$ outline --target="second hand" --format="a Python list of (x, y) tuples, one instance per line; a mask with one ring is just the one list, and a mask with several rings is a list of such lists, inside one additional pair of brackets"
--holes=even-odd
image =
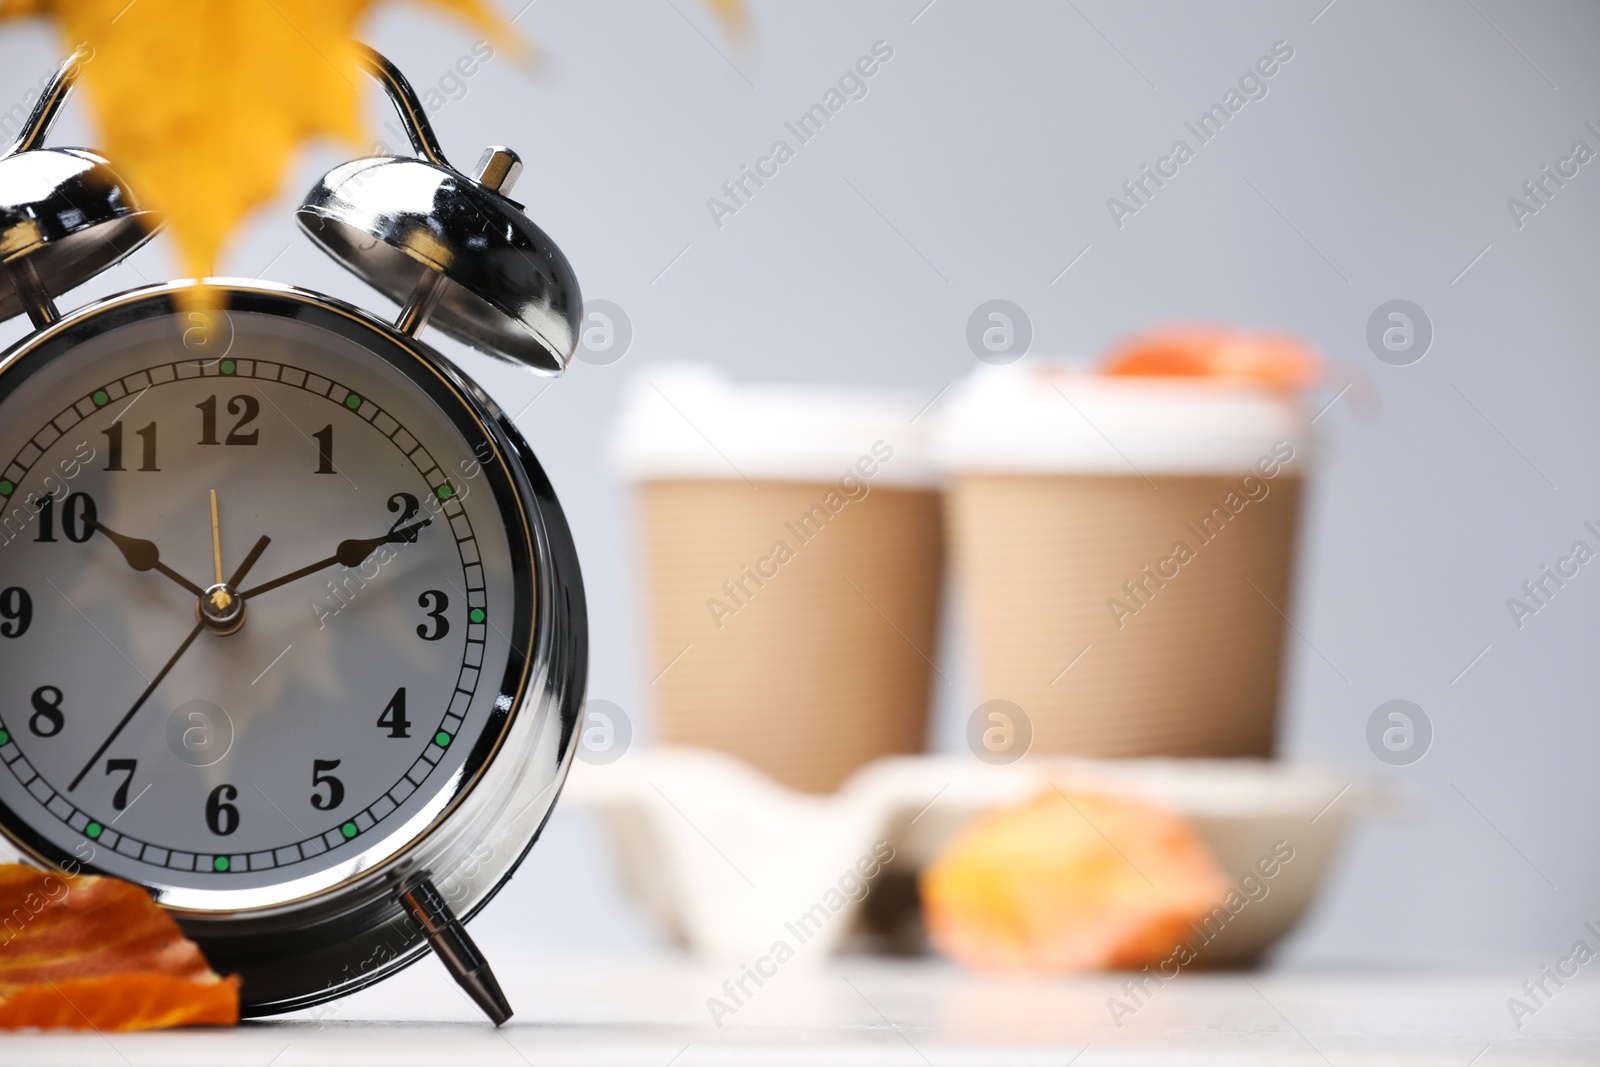
[(170, 658), (144, 690), (129, 710), (122, 718), (70, 783), (69, 792), (76, 788), (135, 715), (205, 627), (203, 622), (198, 622)]
[[(104, 754), (200, 634), (207, 627), (202, 619), (195, 626), (152, 680), (69, 784), (69, 792), (74, 790)], [(248, 553), (238, 569), (219, 593), (228, 588), (236, 588), (259, 559), (270, 542), (270, 537), (263, 535)], [(214, 556), (218, 586), (222, 585), (220, 546), (218, 531), (216, 495), (214, 489), (210, 495)]]
[(209, 494), (211, 528), (214, 564), (214, 582), (218, 585), (223, 584), (223, 573), (220, 546), (220, 535), (217, 493), (213, 488)]

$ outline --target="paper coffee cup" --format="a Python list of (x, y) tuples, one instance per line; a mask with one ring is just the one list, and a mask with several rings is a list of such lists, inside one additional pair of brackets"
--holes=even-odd
[(645, 676), (663, 742), (711, 747), (739, 756), (788, 786), (809, 791), (831, 791), (855, 768), (879, 756), (919, 752), (924, 746), (942, 564), (940, 500), (915, 415), (926, 399), (881, 392), (733, 385), (700, 368), (672, 367), (651, 371), (633, 383), (617, 426), (612, 458), (634, 486), (649, 638)]
[(940, 413), (933, 454), (948, 475), (947, 510), (958, 589), (976, 644), (982, 698), (1009, 700), (1026, 714), (1035, 752), (1092, 756), (1266, 756), (1273, 746), (1301, 489), (1312, 459), (1308, 425), (1297, 402), (1267, 391), (1198, 379), (1114, 378), (1072, 372), (1060, 364), (1030, 363), (983, 369), (954, 390)]

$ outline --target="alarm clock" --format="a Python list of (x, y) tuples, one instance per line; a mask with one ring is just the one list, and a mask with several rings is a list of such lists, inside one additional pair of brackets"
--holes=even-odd
[[(361, 158), (328, 172), (296, 212), (310, 240), (402, 308), (394, 322), (329, 296), (281, 284), (214, 279), (148, 285), (61, 314), (54, 299), (137, 249), (158, 227), (104, 158), (83, 149), (41, 146), (78, 73), (82, 50), (54, 75), (0, 169), (0, 318), (26, 313), (35, 329), (0, 358), (0, 830), (27, 862), (137, 882), (174, 916), (219, 972), (240, 974), (243, 1015), (280, 1013), (351, 993), (433, 952), (497, 1025), (512, 1014), (486, 960), (462, 927), (512, 875), (551, 813), (574, 751), (587, 667), (585, 601), (574, 543), (547, 477), (513, 424), (474, 381), (418, 337), (427, 324), (492, 356), (546, 375), (561, 372), (576, 349), (582, 298), (566, 257), (507, 195), (522, 165), (509, 149), (490, 148), (471, 178), (446, 161), (416, 95), (392, 63), (368, 50), (364, 61), (398, 110), (416, 155)], [(196, 310), (200, 284), (219, 311)]]

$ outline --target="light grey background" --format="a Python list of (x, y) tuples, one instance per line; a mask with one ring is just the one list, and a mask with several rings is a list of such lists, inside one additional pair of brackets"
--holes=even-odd
[[(626, 707), (649, 736), (645, 680), (660, 666), (641, 663), (626, 499), (605, 468), (602, 441), (627, 376), (660, 360), (703, 359), (742, 379), (896, 385), (935, 393), (976, 364), (963, 339), (967, 316), (982, 300), (1007, 297), (1030, 313), (1037, 352), (1097, 353), (1122, 334), (1159, 320), (1208, 319), (1284, 327), (1310, 338), (1359, 383), (1318, 420), (1327, 445), (1309, 510), (1286, 695), (1284, 753), (1390, 778), (1417, 790), (1417, 817), (1361, 829), (1310, 920), (1282, 953), (1290, 963), (1557, 956), (1600, 914), (1595, 818), (1600, 565), (1588, 566), (1519, 631), (1505, 602), (1600, 520), (1594, 345), (1600, 162), (1591, 163), (1520, 229), (1505, 202), (1580, 139), (1598, 151), (1600, 8), (1576, 3), (1335, 0), (1192, 5), (942, 0), (756, 0), (753, 43), (735, 47), (694, 0), (537, 0), (517, 20), (553, 60), (536, 79), (501, 55), (434, 117), (447, 151), (465, 165), (490, 141), (513, 145), (529, 163), (516, 195), (569, 253), (588, 296), (619, 303), (633, 320), (633, 348), (614, 366), (582, 365), (552, 387), (463, 355), (519, 420), (563, 498), (584, 558), (594, 632), (591, 693)], [(638, 946), (662, 936), (621, 897), (595, 824), (559, 812), (542, 846), (476, 926), (488, 944)], [(383, 306), (299, 237), (288, 212), (306, 186), (348, 151), (321, 145), (229, 251), (220, 272), (285, 280)], [(880, 39), (895, 49), (863, 100), (853, 102), (719, 230), (705, 204)], [(1105, 204), (1280, 39), (1295, 55), (1228, 127), (1119, 230)], [(406, 6), (381, 13), (367, 34), (422, 86), (435, 84), (478, 35), (444, 17)], [(1433, 750), (1411, 767), (1388, 768), (1366, 748), (1367, 716), (1395, 697), (1418, 702), (1434, 723)], [(1433, 349), (1412, 367), (1381, 364), (1364, 340), (1369, 313), (1394, 297), (1416, 301), (1435, 325)], [(19, 99), (60, 49), (43, 26), (0, 34), (0, 101)], [(970, 696), (958, 630), (943, 652), (958, 681), (939, 706), (939, 743), (953, 748)], [(155, 248), (81, 291), (87, 296), (169, 276), (168, 248)], [(86, 136), (75, 114), (61, 136)]]

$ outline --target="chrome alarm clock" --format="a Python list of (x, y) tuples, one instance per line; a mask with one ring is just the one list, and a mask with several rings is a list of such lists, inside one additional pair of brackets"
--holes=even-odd
[(216, 312), (194, 312), (193, 281), (143, 287), (61, 314), (54, 298), (137, 249), (157, 228), (106, 160), (86, 150), (41, 146), (77, 73), (77, 56), (58, 71), (0, 169), (0, 318), (26, 312), (35, 329), (0, 359), (0, 829), (27, 861), (135, 881), (171, 912), (220, 972), (241, 974), (244, 1015), (280, 1013), (350, 993), (433, 951), (497, 1025), (512, 1011), (464, 925), (509, 878), (548, 818), (573, 754), (587, 668), (585, 605), (576, 552), (551, 486), (520, 434), (479, 386), (417, 336), (428, 324), (487, 353), (542, 373), (560, 373), (576, 348), (582, 299), (567, 258), (507, 195), (521, 165), (508, 149), (489, 149), (472, 178), (449, 166), (404, 76), (375, 52), (366, 61), (397, 107), (417, 156), (362, 158), (330, 171), (296, 213), (312, 241), (403, 308), (394, 323), (345, 302), (287, 285), (207, 279)]

